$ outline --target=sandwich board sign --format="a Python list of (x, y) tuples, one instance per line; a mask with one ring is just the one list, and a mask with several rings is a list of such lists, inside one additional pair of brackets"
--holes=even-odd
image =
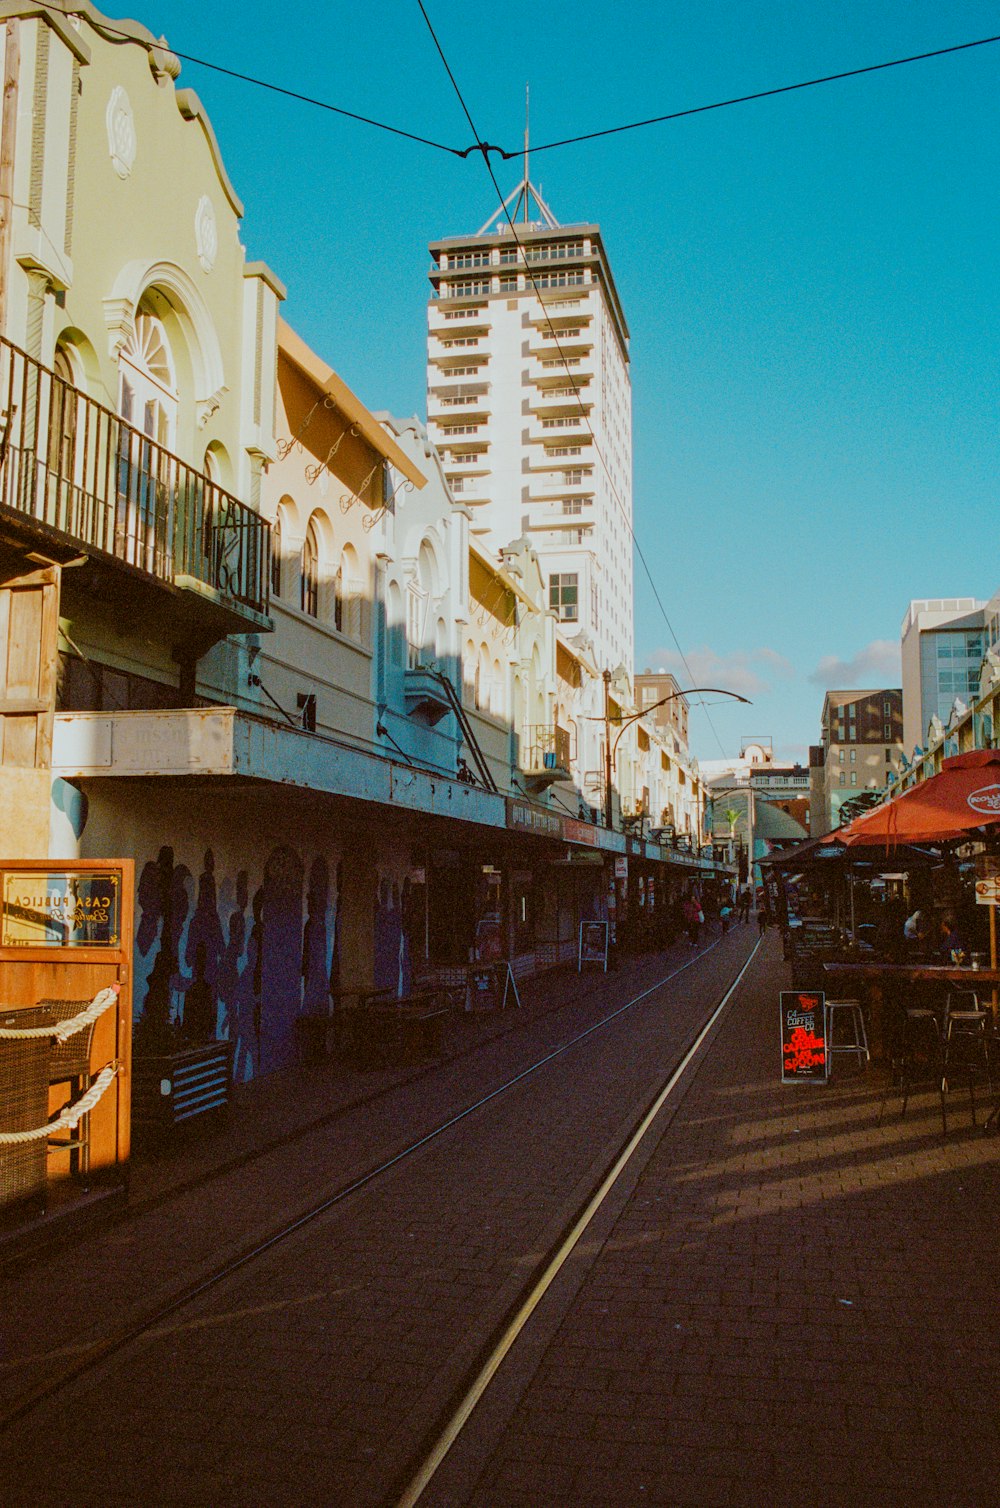
[(815, 991), (782, 991), (780, 995), (781, 1046), (782, 1052), (782, 1083), (815, 1082), (827, 1082), (829, 1075), (829, 1055), (826, 1037), (825, 993)]
[(469, 969), (467, 983), (467, 1010), (505, 1009), (509, 1004), (520, 1006), (520, 1000), (510, 961), (498, 960), (485, 964), (475, 965)]
[(607, 972), (608, 950), (608, 921), (581, 921), (579, 932), (578, 957), (578, 973), (585, 963), (599, 963)]

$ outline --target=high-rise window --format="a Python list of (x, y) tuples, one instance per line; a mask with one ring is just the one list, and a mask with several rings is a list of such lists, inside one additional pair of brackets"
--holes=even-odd
[(562, 621), (578, 621), (578, 573), (560, 573), (549, 576), (549, 606), (556, 611), (558, 618)]

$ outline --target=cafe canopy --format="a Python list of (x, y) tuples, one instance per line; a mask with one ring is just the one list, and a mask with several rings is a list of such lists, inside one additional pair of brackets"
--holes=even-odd
[(944, 760), (940, 772), (888, 802), (871, 810), (834, 833), (827, 835), (826, 842), (838, 842), (848, 847), (881, 845), (887, 847), (912, 844), (939, 844), (967, 837), (979, 830), (1000, 827), (1000, 750), (974, 750)]

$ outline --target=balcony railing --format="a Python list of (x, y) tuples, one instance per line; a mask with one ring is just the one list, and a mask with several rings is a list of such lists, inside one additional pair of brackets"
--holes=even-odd
[(569, 773), (571, 765), (571, 740), (569, 731), (557, 725), (530, 725), (526, 727), (520, 746), (522, 769), (529, 775), (551, 775), (552, 780)]
[(267, 613), (270, 569), (270, 524), (208, 477), (0, 337), (0, 504), (92, 551), (99, 551), (167, 584), (182, 584), (186, 577), (259, 614)]

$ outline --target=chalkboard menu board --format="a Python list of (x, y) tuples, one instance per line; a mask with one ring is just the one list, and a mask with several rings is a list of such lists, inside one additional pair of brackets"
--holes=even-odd
[(608, 949), (608, 923), (604, 921), (582, 921), (580, 925), (578, 955), (578, 973), (585, 963), (598, 963), (607, 971)]
[(825, 996), (823, 992), (780, 991), (781, 1040), (782, 1048), (782, 1083), (808, 1081), (825, 1082), (828, 1077), (829, 1066), (825, 1017)]

